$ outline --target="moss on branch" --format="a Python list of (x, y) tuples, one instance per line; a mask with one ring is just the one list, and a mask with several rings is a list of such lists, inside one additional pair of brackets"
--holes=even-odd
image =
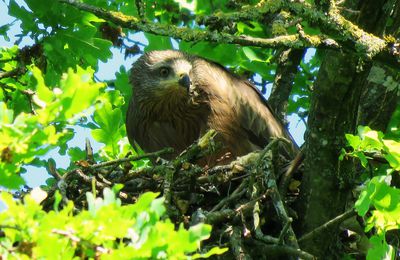
[(228, 33), (217, 31), (210, 31), (203, 29), (181, 27), (149, 21), (132, 16), (128, 16), (122, 13), (108, 10), (72, 0), (59, 0), (59, 2), (71, 5), (80, 10), (89, 12), (120, 26), (128, 29), (150, 33), (163, 36), (167, 36), (189, 42), (196, 42), (205, 41), (217, 43), (234, 44), (245, 46), (253, 46), (267, 48), (275, 48), (282, 47), (299, 49), (311, 47), (320, 48), (339, 49), (346, 50), (357, 53), (360, 57), (367, 59), (371, 59), (380, 54), (385, 53), (390, 56), (394, 56), (398, 63), (399, 56), (390, 51), (390, 47), (385, 40), (364, 31), (354, 24), (344, 18), (335, 6), (331, 6), (328, 13), (324, 13), (311, 5), (303, 2), (283, 1), (262, 1), (255, 6), (244, 6), (240, 12), (234, 12), (227, 14), (216, 13), (210, 16), (205, 16), (198, 18), (204, 22), (215, 19), (226, 22), (247, 20), (260, 21), (268, 14), (272, 14), (282, 11), (289, 11), (294, 15), (307, 21), (311, 24), (317, 24), (321, 30), (325, 35), (306, 35), (304, 32), (290, 35), (286, 35), (269, 38), (259, 38), (246, 35), (235, 35)]
[(254, 46), (266, 48), (275, 48), (279, 47), (296, 48), (318, 47), (335, 48), (338, 46), (332, 43), (333, 39), (327, 40), (325, 37), (313, 36), (313, 46), (308, 40), (296, 34), (294, 35), (289, 35), (279, 36), (272, 38), (259, 38), (246, 35), (236, 35), (215, 31), (211, 32), (206, 30), (183, 27), (179, 27), (172, 25), (153, 22), (139, 19), (135, 17), (125, 15), (119, 12), (110, 11), (73, 0), (59, 0), (59, 2), (71, 5), (80, 10), (90, 12), (101, 18), (105, 19), (125, 28), (154, 34), (162, 36), (168, 36), (185, 41), (192, 42), (208, 41), (210, 42), (230, 44), (237, 44), (245, 46)]

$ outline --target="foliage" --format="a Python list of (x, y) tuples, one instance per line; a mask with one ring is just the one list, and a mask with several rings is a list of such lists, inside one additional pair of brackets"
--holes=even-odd
[(14, 173), (20, 172), (22, 164), (35, 163), (34, 159), (41, 155), (46, 154), (49, 150), (59, 147), (59, 142), (65, 142), (71, 139), (73, 136), (72, 130), (65, 127), (77, 120), (82, 112), (90, 107), (94, 102), (99, 93), (100, 89), (105, 85), (93, 82), (91, 78), (93, 71), (89, 69), (85, 70), (78, 67), (76, 73), (70, 69), (58, 83), (59, 87), (51, 89), (46, 85), (41, 72), (37, 67), (31, 67), (28, 75), (25, 76), (27, 84), (37, 91), (32, 97), (32, 103), (37, 107), (34, 115), (24, 112), (17, 114), (15, 110), (9, 109), (7, 105), (13, 106), (12, 102), (6, 103), (0, 102), (0, 148), (2, 152), (2, 159), (0, 163), (0, 185), (9, 188), (18, 188), (23, 182), (20, 176)]
[[(358, 135), (347, 134), (346, 138), (351, 148), (351, 152), (342, 151), (342, 159), (346, 157), (351, 157), (359, 159), (363, 167), (370, 171), (370, 177), (365, 180), (361, 193), (355, 205), (358, 214), (366, 219), (366, 233), (374, 229), (374, 235), (370, 237), (370, 242), (372, 247), (368, 252), (367, 259), (373, 259), (394, 258), (394, 247), (388, 244), (385, 235), (391, 230), (400, 229), (400, 190), (398, 184), (393, 179), (399, 174), (400, 166), (400, 142), (384, 138), (384, 133), (372, 130), (368, 127), (358, 127)], [(374, 163), (374, 158), (382, 158), (387, 161), (384, 163)], [(364, 175), (364, 179), (368, 176)]]
[(84, 258), (119, 259), (148, 259), (194, 259), (223, 253), (225, 249), (214, 248), (204, 254), (194, 253), (199, 247), (201, 241), (209, 237), (211, 226), (203, 224), (196, 225), (187, 230), (181, 226), (176, 231), (174, 224), (165, 218), (165, 209), (162, 198), (158, 198), (156, 193), (144, 193), (135, 204), (122, 206), (120, 201), (111, 189), (104, 189), (104, 198), (95, 198), (92, 193), (87, 193), (88, 210), (74, 214), (74, 204), (70, 201), (63, 209), (59, 210), (57, 202), (54, 206), (54, 211), (44, 212), (39, 204), (45, 195), (43, 191), (36, 189), (24, 198), (24, 203), (14, 200), (9, 193), (2, 192), (2, 199), (7, 205), (7, 210), (0, 213), (0, 221), (5, 234), (0, 239), (0, 256), (9, 259), (72, 259), (76, 257)]

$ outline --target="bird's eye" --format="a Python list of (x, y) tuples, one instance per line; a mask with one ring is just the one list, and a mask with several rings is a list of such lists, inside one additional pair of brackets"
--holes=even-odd
[(169, 68), (165, 67), (161, 67), (159, 70), (159, 74), (161, 77), (165, 77), (164, 78), (168, 76), (170, 71)]

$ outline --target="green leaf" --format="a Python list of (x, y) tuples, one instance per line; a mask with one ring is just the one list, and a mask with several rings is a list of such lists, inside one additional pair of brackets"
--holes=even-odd
[(32, 67), (31, 71), (36, 81), (37, 82), (33, 82), (33, 86), (34, 84), (36, 88), (37, 98), (38, 99), (34, 99), (34, 101), (38, 106), (44, 108), (47, 104), (45, 103), (48, 103), (52, 102), (55, 97), (55, 94), (46, 86), (42, 73), (37, 67)]
[(13, 111), (8, 109), (7, 108), (6, 104), (4, 102), (0, 102), (0, 125), (5, 124), (10, 124), (12, 123), (14, 118), (13, 113)]
[(0, 185), (9, 189), (19, 189), (25, 182), (23, 178), (17, 174), (19, 168), (14, 166), (15, 165), (9, 165), (5, 163), (0, 162)]
[(345, 134), (345, 137), (351, 147), (353, 147), (354, 150), (357, 150), (361, 143), (361, 138), (359, 136), (355, 136), (350, 134)]
[(253, 48), (249, 47), (243, 47), (242, 50), (246, 57), (251, 61), (257, 61), (264, 62), (264, 60), (258, 56), (258, 55)]
[(242, 34), (249, 35), (256, 37), (265, 37), (266, 35), (265, 30), (264, 32), (264, 27), (259, 24), (258, 22), (250, 21), (249, 22), (243, 23), (244, 22), (239, 22), (237, 23), (237, 27), (238, 33)]
[(112, 191), (116, 194), (118, 194), (120, 190), (125, 186), (122, 184), (116, 183), (118, 184), (114, 184), (112, 188)]
[(120, 71), (116, 73), (115, 88), (115, 89), (119, 91), (118, 93), (120, 93), (124, 99), (124, 104), (120, 106), (125, 121), (125, 117), (128, 107), (129, 101), (132, 95), (132, 86), (129, 81), (128, 73), (126, 72), (125, 68), (121, 66)]
[(186, 51), (190, 53), (199, 55), (203, 57), (219, 63), (226, 66), (229, 65), (238, 65), (238, 59), (240, 58), (239, 49), (237, 46), (228, 44), (217, 44), (205, 42), (199, 42), (194, 44), (192, 43), (181, 41), (179, 44), (179, 50)]
[(208, 251), (207, 253), (201, 254), (194, 254), (192, 257), (192, 259), (207, 258), (214, 255), (221, 255), (228, 251), (230, 249), (226, 248), (213, 247), (213, 248)]
[(0, 26), (0, 35), (3, 36), (3, 37), (8, 43), (10, 40), (10, 39), (7, 34), (8, 30), (9, 31), (12, 24), (7, 24)]
[(372, 201), (372, 196), (376, 190), (377, 188), (377, 186), (376, 181), (370, 181), (361, 193), (358, 199), (355, 204), (355, 208), (359, 215), (361, 216), (365, 216), (365, 215), (368, 211), (371, 205)]
[(388, 185), (390, 180), (389, 176), (378, 176), (371, 179), (366, 188), (361, 194), (360, 198), (356, 201), (355, 207), (360, 216), (365, 216), (366, 212), (372, 209), (371, 214), (367, 221), (369, 227), (374, 226), (378, 232), (382, 232), (393, 229), (398, 229), (400, 226), (400, 189), (393, 188)]
[[(93, 104), (99, 95), (99, 91), (104, 85), (93, 82), (92, 77), (93, 71), (79, 68), (75, 74), (71, 69), (58, 84), (58, 88), (51, 88), (47, 86), (40, 70), (32, 66), (29, 81), (29, 87), (36, 90), (36, 95), (33, 96), (33, 102), (40, 107), (36, 109), (36, 115), (21, 112), (14, 118), (14, 112), (7, 108), (4, 103), (0, 103), (0, 151), (6, 152), (4, 161), (0, 163), (0, 185), (10, 188), (17, 188), (24, 183), (23, 179), (19, 176), (22, 170), (21, 166), (31, 163), (36, 165), (41, 156), (46, 154), (53, 148), (60, 147), (62, 151), (66, 147), (65, 143), (72, 138), (73, 134), (65, 127), (66, 121), (71, 121), (77, 117), (82, 112)], [(64, 141), (64, 145), (59, 144), (60, 140)], [(120, 129), (120, 134), (123, 133)]]
[(60, 116), (68, 119), (74, 117), (79, 112), (81, 112), (91, 106), (94, 102), (99, 94), (100, 89), (104, 87), (104, 85), (99, 83), (93, 83), (91, 78), (94, 71), (89, 71), (79, 68), (75, 74), (72, 70), (68, 70), (67, 79), (61, 82), (61, 87), (63, 91), (62, 95), (61, 104), (63, 108), (63, 112)]
[(10, 0), (8, 8), (9, 12), (9, 15), (14, 17), (21, 21), (22, 23), (22, 27), (24, 31), (26, 34), (30, 31), (36, 31), (36, 24), (31, 22), (34, 21), (36, 17), (24, 7), (20, 7), (16, 2), (15, 0)]
[(321, 35), (321, 31), (317, 28), (309, 26), (309, 23), (307, 21), (303, 21), (301, 24), (303, 25), (304, 32), (308, 35)]
[(70, 156), (70, 160), (73, 162), (77, 161), (82, 160), (85, 158), (86, 158), (86, 152), (80, 148), (78, 147), (72, 147), (68, 149), (68, 155)]
[(99, 127), (100, 128), (92, 130), (92, 135), (95, 140), (104, 144), (105, 144), (104, 151), (110, 156), (116, 157), (119, 153), (119, 148), (118, 143), (124, 136), (125, 131), (124, 122), (122, 118), (122, 114), (120, 109), (118, 108), (113, 109), (110, 103), (104, 103), (103, 107), (95, 111), (94, 116), (94, 120)]
[(375, 235), (370, 238), (369, 241), (372, 247), (368, 251), (367, 257), (366, 259), (368, 260), (383, 259), (394, 259), (395, 257), (395, 252), (394, 248), (390, 245), (388, 245), (383, 234), (379, 235)]
[(399, 169), (400, 171), (400, 143), (392, 140), (385, 140), (383, 141), (384, 145), (384, 149), (387, 153), (386, 155), (385, 153), (385, 158), (389, 163), (392, 168), (398, 171)]
[(155, 35), (148, 33), (144, 33), (145, 36), (149, 43), (148, 44), (145, 48), (145, 51), (158, 50), (172, 49), (173, 48), (170, 37)]
[(381, 150), (383, 147), (382, 141), (383, 134), (380, 132), (370, 130), (369, 127), (364, 127), (361, 131), (359, 126), (359, 133), (360, 135), (363, 140), (361, 146), (366, 150)]
[(365, 156), (363, 152), (355, 152), (354, 155), (360, 159), (361, 165), (365, 168), (366, 168), (368, 164), (368, 160), (366, 156)]

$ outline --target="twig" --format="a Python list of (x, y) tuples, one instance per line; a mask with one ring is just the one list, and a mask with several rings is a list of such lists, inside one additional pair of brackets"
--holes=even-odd
[(144, 20), (145, 18), (145, 4), (143, 0), (135, 0), (136, 7), (138, 12), (139, 17)]
[(77, 170), (71, 171), (76, 174), (85, 182), (90, 185), (94, 184), (95, 186), (95, 188), (102, 189), (109, 187), (109, 186), (102, 182), (96, 180), (94, 176), (91, 177), (87, 175), (80, 169), (75, 169)]
[[(96, 179), (95, 177), (91, 177), (84, 174), (81, 169), (77, 169), (73, 171), (72, 172), (76, 174), (85, 182), (90, 185), (92, 185), (93, 184), (95, 189), (103, 189), (107, 187), (109, 187), (110, 186), (106, 184), (97, 180)], [(123, 192), (119, 192), (118, 196), (122, 199), (124, 199), (125, 200), (130, 198), (131, 197), (127, 194)], [(69, 175), (71, 175), (70, 173)]]
[(279, 238), (271, 237), (273, 236), (264, 235), (261, 231), (261, 229), (257, 229), (255, 232), (255, 238), (265, 243), (272, 244), (278, 244), (279, 242)]
[(299, 240), (299, 242), (303, 242), (307, 240), (311, 239), (320, 233), (320, 232), (325, 231), (330, 228), (339, 224), (347, 219), (348, 219), (356, 215), (357, 215), (355, 209), (352, 209), (330, 220), (324, 224), (316, 228), (310, 232), (302, 236)]
[(131, 170), (126, 174), (121, 176), (121, 177), (114, 180), (113, 181), (115, 182), (124, 183), (130, 180), (140, 177), (146, 176), (150, 176), (161, 173), (164, 171), (166, 166), (164, 165), (155, 165), (157, 166), (143, 168), (132, 170)]
[(12, 229), (16, 230), (21, 231), (21, 228), (17, 226), (4, 225), (0, 225), (0, 230), (3, 229)]
[(54, 160), (55, 159), (49, 159), (48, 162), (48, 170), (49, 174), (53, 176), (57, 181), (59, 181), (63, 178), (62, 177), (58, 172), (56, 168), (56, 164)]
[(285, 224), (280, 233), (279, 238), (278, 244), (282, 245), (284, 241), (284, 239), (290, 227), (293, 220), (289, 217), (287, 222)]
[(163, 187), (163, 195), (165, 199), (165, 203), (167, 206), (168, 209), (171, 204), (172, 199), (172, 195), (171, 191), (173, 183), (174, 175), (175, 171), (170, 169), (165, 168), (165, 175)]
[(147, 45), (141, 42), (131, 39), (127, 37), (128, 38), (124, 38), (129, 42), (134, 43), (134, 44), (142, 47), (146, 47)]
[(10, 71), (4, 72), (0, 72), (0, 80), (4, 78), (13, 77), (21, 75), (26, 73), (26, 68), (17, 68), (15, 69)]
[(92, 145), (91, 147), (90, 141), (87, 137), (85, 140), (85, 141), (86, 160), (91, 164), (94, 164), (95, 162), (93, 152)]
[[(262, 153), (263, 156), (260, 159), (267, 162), (265, 166), (269, 176), (268, 183), (268, 187), (270, 187), (271, 192), (270, 196), (273, 202), (274, 207), (281, 222), (286, 224), (291, 221), (287, 213), (283, 202), (277, 187), (276, 178), (274, 172), (274, 168), (271, 164), (271, 159), (267, 160), (263, 157), (268, 157), (272, 158), (272, 150), (269, 148), (277, 147), (279, 138), (277, 141), (274, 140), (270, 142), (271, 146), (269, 144)], [(286, 238), (289, 245), (299, 250), (299, 246), (297, 241), (296, 236), (290, 224), (289, 225)], [(263, 170), (262, 167), (261, 160), (257, 168), (261, 171)]]
[(119, 164), (130, 161), (135, 161), (140, 160), (144, 158), (155, 158), (160, 156), (164, 154), (172, 153), (174, 149), (170, 148), (165, 148), (161, 150), (156, 152), (148, 153), (142, 155), (134, 156), (126, 158), (122, 158), (114, 160), (96, 164), (88, 166), (87, 168), (92, 169), (102, 168), (108, 166)]
[(198, 177), (197, 179), (197, 183), (202, 184), (207, 183), (220, 184), (228, 182), (236, 178), (242, 177), (245, 172), (241, 173), (236, 173), (232, 172), (232, 165), (224, 165), (222, 166), (218, 166), (214, 167), (211, 171), (208, 171), (213, 174)]
[(193, 162), (203, 157), (204, 156), (216, 151), (219, 148), (218, 144), (214, 143), (214, 138), (216, 137), (217, 133), (214, 129), (210, 129), (197, 141), (195, 142), (186, 149), (175, 159), (174, 159), (172, 163), (175, 168), (179, 170), (182, 164), (186, 162)]
[(287, 122), (285, 117), (287, 109), (289, 97), (292, 89), (292, 84), (294, 79), (297, 74), (299, 65), (301, 60), (304, 55), (305, 51), (304, 49), (289, 49), (281, 52), (278, 58), (278, 66), (276, 70), (274, 81), (271, 92), (268, 102), (272, 109), (278, 117), (284, 124)]
[(267, 255), (274, 259), (287, 259), (288, 256), (292, 256), (297, 257), (301, 259), (312, 260), (317, 258), (315, 257), (309, 253), (289, 246), (283, 245), (273, 245), (265, 244), (265, 243), (254, 240), (253, 239), (254, 245), (251, 246), (254, 248), (258, 248), (258, 250), (263, 251), (259, 253), (262, 254)]
[(279, 190), (280, 194), (286, 194), (291, 178), (292, 180), (293, 175), (300, 166), (304, 159), (304, 152), (302, 148), (300, 151), (292, 161), (290, 162), (288, 167), (284, 174), (282, 175), (279, 186)]
[(243, 260), (250, 259), (252, 258), (246, 253), (242, 244), (241, 233), (242, 233), (240, 228), (236, 226), (233, 226), (232, 229), (232, 233), (230, 237), (230, 243), (231, 251), (235, 257), (235, 259), (239, 259)]
[(205, 215), (204, 222), (208, 224), (214, 225), (218, 223), (219, 223), (232, 219), (236, 216), (237, 212), (235, 210), (229, 209), (225, 209), (223, 210), (214, 212), (206, 213)]
[(102, 182), (109, 186), (112, 186), (113, 184), (113, 183), (106, 179), (102, 174), (98, 173), (97, 176)]
[(213, 212), (218, 210), (224, 206), (224, 205), (229, 203), (241, 197), (246, 191), (247, 190), (243, 188), (247, 185), (247, 181), (243, 181), (235, 190), (229, 197), (225, 198), (222, 200), (209, 211), (212, 212)]
[(73, 234), (74, 232), (73, 230), (69, 231), (62, 230), (58, 229), (53, 229), (51, 232), (55, 234), (57, 234), (67, 237), (72, 241), (76, 243), (79, 243), (80, 242), (80, 238), (76, 236)]

